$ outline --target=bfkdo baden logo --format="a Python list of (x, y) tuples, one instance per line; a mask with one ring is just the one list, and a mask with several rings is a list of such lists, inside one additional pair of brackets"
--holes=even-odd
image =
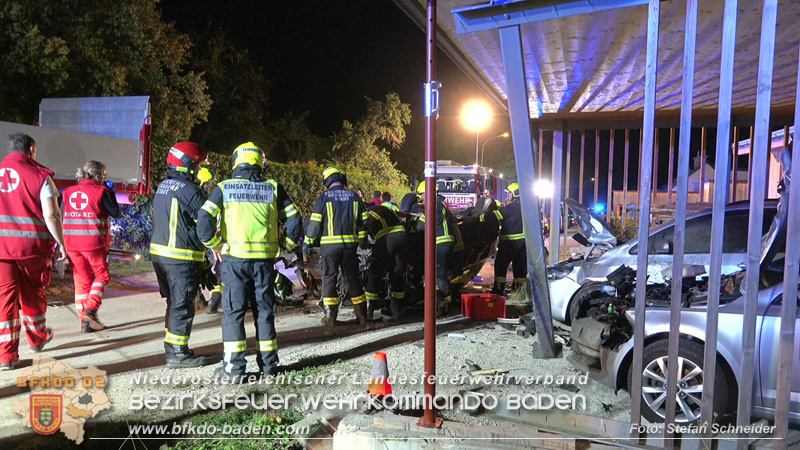
[(52, 434), (60, 428), (62, 421), (62, 413), (63, 395), (49, 395), (35, 394), (30, 396), (30, 424), (37, 433), (47, 435)]
[(75, 368), (64, 362), (55, 360), (51, 357), (35, 355), (31, 366), (26, 369), (17, 379), (17, 387), (31, 389), (28, 397), (22, 395), (13, 400), (13, 410), (22, 417), (22, 425), (32, 427), (38, 434), (51, 435), (58, 431), (62, 432), (65, 436), (79, 444), (84, 440), (84, 425), (87, 420), (96, 416), (102, 411), (111, 408), (111, 404), (104, 391), (107, 384), (106, 372), (95, 367)]

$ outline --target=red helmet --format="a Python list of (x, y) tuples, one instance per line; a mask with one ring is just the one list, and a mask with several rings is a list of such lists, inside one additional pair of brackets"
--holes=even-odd
[(174, 145), (169, 151), (167, 162), (168, 166), (174, 167), (180, 171), (187, 171), (191, 173), (195, 173), (199, 163), (207, 161), (207, 154), (201, 147), (194, 143), (190, 142), (181, 142)]

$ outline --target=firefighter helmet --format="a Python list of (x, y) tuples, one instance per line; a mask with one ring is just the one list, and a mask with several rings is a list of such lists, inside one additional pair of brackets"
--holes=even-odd
[[(426, 185), (426, 183), (427, 182), (423, 181), (419, 183), (417, 187), (416, 192), (419, 196), (425, 193)], [(437, 182), (436, 187), (436, 191), (438, 192), (439, 190), (439, 186)]]
[(207, 160), (207, 153), (198, 145), (192, 142), (181, 142), (174, 145), (169, 151), (167, 159), (168, 166), (180, 172), (196, 173), (198, 168), (199, 164)]
[(329, 188), (334, 183), (339, 182), (346, 186), (347, 182), (347, 177), (337, 168), (333, 167), (329, 167), (324, 170), (322, 175), (324, 187)]
[(238, 146), (234, 151), (231, 158), (232, 164), (232, 168), (235, 169), (242, 164), (246, 164), (259, 167), (264, 170), (265, 166), (265, 162), (266, 158), (262, 150), (252, 142), (248, 142)]
[(511, 184), (507, 186), (506, 191), (511, 193), (515, 197), (519, 197), (520, 193), (519, 191), (519, 187), (518, 183), (511, 183)]

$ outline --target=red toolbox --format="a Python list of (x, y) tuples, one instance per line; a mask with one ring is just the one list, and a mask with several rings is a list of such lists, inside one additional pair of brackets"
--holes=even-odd
[(462, 314), (475, 320), (495, 321), (499, 318), (506, 318), (506, 298), (495, 294), (462, 294)]

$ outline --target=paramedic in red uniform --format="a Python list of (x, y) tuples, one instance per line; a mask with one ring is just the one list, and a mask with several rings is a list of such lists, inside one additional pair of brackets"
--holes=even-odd
[(40, 352), (53, 337), (53, 331), (45, 326), (46, 301), (45, 290), (51, 281), (53, 238), (58, 243), (59, 261), (66, 259), (60, 212), (58, 202), (58, 191), (51, 177), (55, 173), (36, 162), (37, 148), (34, 139), (24, 133), (14, 133), (8, 137), (7, 146), (8, 154), (0, 164), (0, 256), (0, 370), (13, 370), (19, 362), (18, 350), (20, 329), (23, 328), (32, 352)]
[(64, 213), (63, 230), (70, 263), (73, 268), (75, 288), (75, 306), (81, 321), (81, 332), (86, 333), (106, 329), (98, 319), (97, 312), (102, 302), (105, 289), (110, 279), (107, 257), (110, 244), (110, 226), (109, 217), (119, 218), (120, 212), (112, 183), (106, 183), (107, 173), (105, 164), (97, 161), (87, 161), (83, 168), (77, 169), (76, 177), (79, 183), (64, 190), (63, 195)]

